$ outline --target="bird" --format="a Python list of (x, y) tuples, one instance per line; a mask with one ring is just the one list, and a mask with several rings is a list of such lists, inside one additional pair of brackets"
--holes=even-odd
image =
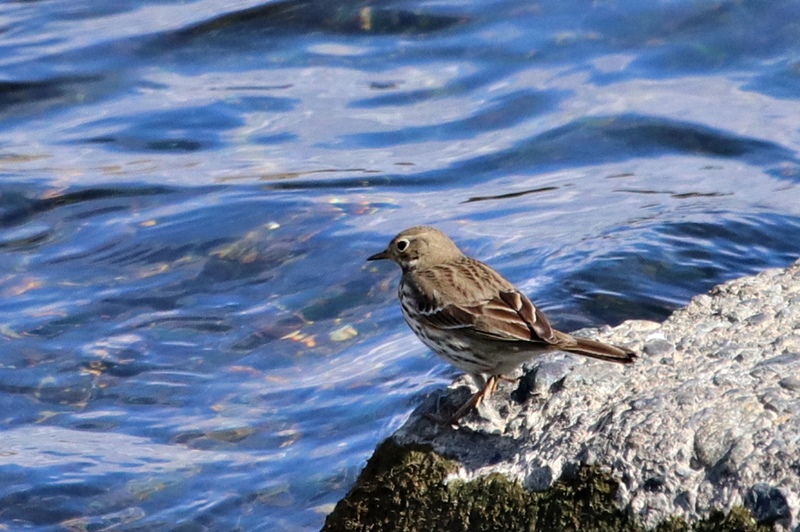
[(449, 417), (445, 418), (427, 414), (428, 419), (444, 424), (454, 424), (495, 392), (498, 381), (535, 356), (546, 352), (561, 351), (609, 362), (631, 364), (638, 356), (633, 350), (586, 338), (578, 337), (554, 329), (545, 315), (530, 299), (499, 273), (486, 264), (464, 254), (445, 233), (431, 226), (417, 226), (403, 230), (393, 238), (386, 249), (368, 257), (367, 261), (390, 260), (400, 267), (402, 274), (398, 287), (398, 296), (405, 321), (419, 339), (444, 360), (473, 377), (479, 390)]

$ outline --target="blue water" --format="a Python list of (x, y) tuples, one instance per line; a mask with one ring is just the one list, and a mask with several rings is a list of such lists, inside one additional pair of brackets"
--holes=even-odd
[(0, 527), (9, 530), (318, 530), (333, 505), (350, 487), (375, 445), (397, 428), (412, 409), (457, 374), (422, 348), (405, 327), (395, 300), (396, 269), (363, 261), (401, 229), (421, 223), (437, 224), (471, 254), (487, 261), (524, 289), (564, 330), (637, 318), (658, 320), (718, 282), (794, 261), (800, 250), (800, 1), (681, 1), (279, 2), (43, 0), (0, 3)]

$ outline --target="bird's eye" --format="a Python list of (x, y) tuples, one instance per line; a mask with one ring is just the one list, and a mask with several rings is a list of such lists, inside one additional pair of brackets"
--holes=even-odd
[(398, 251), (403, 252), (407, 249), (409, 245), (409, 241), (404, 239), (401, 240), (400, 240), (396, 243), (396, 247)]

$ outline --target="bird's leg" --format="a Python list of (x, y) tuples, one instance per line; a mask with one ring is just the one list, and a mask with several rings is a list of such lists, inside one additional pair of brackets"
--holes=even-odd
[(488, 392), (484, 394), (484, 398), (487, 399), (495, 392), (497, 387), (500, 380), (508, 380), (508, 378), (500, 375), (492, 375), (487, 382), (487, 385), (489, 388)]
[(426, 418), (438, 424), (457, 424), (458, 420), (463, 417), (474, 408), (477, 408), (484, 399), (488, 399), (494, 392), (501, 377), (498, 375), (491, 375), (486, 381), (483, 387), (477, 392), (452, 415), (448, 418), (442, 418), (429, 414), (425, 414)]
[(473, 409), (478, 407), (484, 399), (488, 399), (493, 394), (497, 387), (500, 377), (497, 375), (490, 375), (482, 389), (477, 392), (451, 416), (450, 422), (453, 423), (457, 421)]

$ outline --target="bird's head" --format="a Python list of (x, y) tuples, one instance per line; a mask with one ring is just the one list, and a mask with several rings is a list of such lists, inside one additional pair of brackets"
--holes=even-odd
[(418, 226), (404, 230), (394, 237), (386, 249), (367, 258), (368, 261), (389, 259), (399, 265), (404, 272), (415, 270), (423, 270), (439, 264), (445, 263), (461, 258), (463, 254), (447, 235), (435, 228), (427, 226)]

